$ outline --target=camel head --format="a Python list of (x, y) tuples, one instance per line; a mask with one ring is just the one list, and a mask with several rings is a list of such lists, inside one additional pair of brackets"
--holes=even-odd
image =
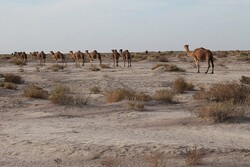
[(73, 54), (73, 51), (69, 51), (70, 54)]
[(86, 50), (84, 51), (88, 54), (89, 53), (88, 50)]
[(189, 45), (184, 45), (184, 48), (187, 50), (189, 50)]
[(54, 55), (54, 52), (52, 51), (49, 52), (53, 55)]
[(123, 51), (123, 49), (118, 50), (120, 51), (121, 54)]

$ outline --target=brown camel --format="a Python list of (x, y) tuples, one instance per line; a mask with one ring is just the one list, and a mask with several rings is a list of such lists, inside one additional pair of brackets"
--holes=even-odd
[(111, 50), (112, 52), (113, 64), (114, 62), (113, 66), (116, 67), (114, 66), (118, 67), (118, 64), (120, 55), (117, 51), (116, 48), (115, 50)]
[(34, 59), (38, 58), (39, 59), (39, 63), (42, 67), (44, 65), (45, 66), (46, 55), (43, 51), (39, 52), (41, 53), (37, 52), (33, 51), (35, 52), (30, 52), (30, 55), (32, 59)]
[(82, 66), (84, 66), (84, 64), (85, 58), (84, 53), (83, 53), (80, 51), (73, 53), (75, 52), (71, 51), (69, 52), (72, 58), (76, 63), (76, 65), (78, 65), (80, 61), (81, 58), (82, 60)]
[(131, 61), (131, 55), (129, 51), (128, 50), (122, 51), (124, 50), (120, 49), (120, 54), (122, 55), (124, 63), (124, 68), (125, 66), (126, 60), (128, 63), (128, 67), (131, 67), (131, 63), (132, 59)]
[(14, 56), (21, 59), (23, 62), (27, 63), (27, 54), (24, 52), (14, 52)]
[(50, 51), (51, 55), (55, 58), (57, 65), (58, 63), (58, 59), (61, 59), (62, 61), (62, 65), (64, 63), (67, 67), (66, 58), (64, 54), (63, 54), (59, 51), (58, 50), (55, 54), (53, 51)]
[(190, 51), (189, 49), (189, 45), (185, 45), (184, 47), (186, 51), (187, 55), (194, 59), (195, 62), (198, 69), (198, 74), (200, 71), (200, 61), (202, 61), (206, 60), (208, 64), (208, 67), (206, 73), (208, 72), (210, 67), (210, 62), (212, 65), (212, 70), (211, 74), (215, 73), (214, 72), (213, 54), (210, 50), (203, 48), (198, 48), (193, 51)]
[(101, 54), (99, 53), (95, 50), (93, 52), (89, 53), (87, 49), (86, 51), (85, 51), (88, 56), (89, 60), (91, 63), (92, 65), (93, 59), (97, 59), (97, 57), (100, 63), (100, 66), (102, 62), (101, 58)]
[(45, 66), (46, 57), (46, 53), (45, 55), (44, 51), (40, 51), (42, 52), (38, 53), (38, 56), (40, 63), (41, 66)]

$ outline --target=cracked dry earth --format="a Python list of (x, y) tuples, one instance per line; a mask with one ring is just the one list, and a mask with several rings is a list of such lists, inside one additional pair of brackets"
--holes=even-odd
[[(92, 94), (88, 105), (83, 107), (74, 107), (58, 105), (46, 100), (27, 98), (22, 95), (25, 87), (31, 83), (50, 91), (55, 84), (62, 83), (70, 86), (73, 91), (87, 96), (91, 87), (98, 86), (104, 91), (111, 88), (126, 87), (138, 91), (143, 91), (152, 96), (156, 90), (170, 87), (173, 80), (181, 76), (194, 84), (196, 89), (201, 86), (208, 87), (215, 83), (227, 81), (239, 80), (242, 75), (250, 76), (250, 67), (248, 63), (238, 61), (232, 58), (224, 58), (225, 66), (215, 66), (215, 74), (197, 74), (191, 63), (178, 61), (174, 58), (169, 61), (186, 70), (186, 72), (164, 72), (160, 69), (156, 70), (150, 70), (156, 62), (145, 61), (133, 63), (131, 68), (117, 67), (119, 68), (102, 69), (96, 72), (89, 70), (90, 64), (86, 63), (85, 67), (76, 68), (73, 63), (69, 63), (68, 67), (58, 72), (54, 72), (47, 68), (54, 63), (49, 63), (44, 67), (40, 67), (37, 71), (37, 63), (31, 62), (26, 66), (22, 67), (25, 72), (20, 72), (19, 67), (7, 62), (0, 62), (0, 73), (15, 73), (23, 77), (25, 83), (18, 86), (17, 90), (10, 90), (0, 87), (0, 167), (7, 167), (12, 166), (25, 167), (29, 166), (44, 167), (64, 166), (89, 167), (109, 166), (140, 167), (163, 166), (180, 167), (185, 165), (185, 154), (189, 148), (196, 146), (204, 152), (202, 167), (217, 166), (236, 167), (250, 167), (250, 123), (246, 121), (237, 123), (226, 123), (216, 124), (212, 122), (199, 119), (192, 114), (196, 106), (201, 105), (192, 97), (195, 92), (191, 91), (178, 95), (174, 99), (176, 103), (171, 104), (154, 101), (146, 102), (144, 111), (134, 111), (127, 108), (127, 101), (112, 103), (106, 103), (104, 93)], [(205, 71), (206, 63), (203, 63), (201, 70)], [(103, 62), (109, 64), (108, 60)]]

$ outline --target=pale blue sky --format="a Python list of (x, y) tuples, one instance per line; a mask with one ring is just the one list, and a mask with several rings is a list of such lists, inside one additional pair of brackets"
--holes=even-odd
[(51, 50), (67, 52), (70, 50), (91, 50), (96, 49), (102, 52), (109, 52), (114, 48), (120, 49), (121, 48), (128, 49), (132, 51), (140, 51), (151, 50), (155, 51), (176, 50), (183, 50), (183, 44), (189, 44), (191, 48), (201, 47), (201, 46), (215, 50), (250, 50), (250, 0), (0, 0), (0, 25), (1, 29), (0, 34), (0, 53), (10, 53), (16, 51), (38, 51), (43, 50), (47, 52)]

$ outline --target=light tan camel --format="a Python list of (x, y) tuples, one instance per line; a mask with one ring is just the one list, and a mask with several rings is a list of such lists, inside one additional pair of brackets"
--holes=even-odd
[(36, 59), (38, 56), (38, 52), (34, 51), (35, 52), (30, 52), (30, 55), (31, 59)]
[(193, 51), (190, 51), (189, 49), (189, 45), (185, 45), (184, 47), (186, 51), (187, 55), (194, 59), (194, 60), (196, 64), (197, 69), (198, 67), (198, 74), (200, 71), (200, 61), (202, 61), (206, 60), (208, 64), (208, 67), (206, 73), (208, 72), (210, 67), (210, 62), (212, 65), (212, 70), (211, 74), (215, 73), (214, 72), (213, 54), (210, 50), (203, 48), (198, 48)]
[(124, 51), (121, 49), (119, 50), (121, 55), (122, 55), (124, 63), (124, 68), (125, 66), (126, 60), (128, 63), (128, 67), (131, 67), (131, 63), (132, 59), (131, 61), (131, 55), (129, 51), (127, 50)]
[(69, 53), (74, 61), (76, 62), (76, 66), (77, 65), (80, 63), (80, 59), (82, 59), (82, 66), (84, 66), (84, 64), (85, 58), (84, 53), (83, 53), (80, 51), (73, 53), (75, 52), (71, 51)]
[(113, 66), (116, 67), (114, 66), (118, 67), (118, 64), (120, 55), (116, 49), (115, 50), (111, 50), (112, 52), (113, 64), (114, 62)]
[(50, 51), (51, 55), (55, 58), (57, 65), (58, 63), (58, 59), (61, 59), (62, 61), (62, 65), (64, 63), (67, 67), (66, 58), (64, 54), (63, 54), (59, 51), (58, 50), (55, 54), (53, 51)]
[(87, 49), (86, 51), (85, 51), (88, 56), (90, 62), (92, 65), (93, 59), (97, 59), (97, 57), (100, 63), (100, 66), (102, 62), (101, 58), (101, 54), (99, 53), (95, 50), (93, 52), (89, 53)]

